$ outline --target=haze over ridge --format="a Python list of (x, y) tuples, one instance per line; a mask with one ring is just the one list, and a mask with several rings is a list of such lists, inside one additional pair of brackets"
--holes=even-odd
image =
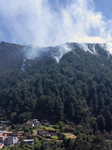
[(40, 46), (48, 46), (53, 45), (51, 46), (67, 43), (65, 42), (94, 43), (108, 43), (109, 45), (109, 51), (110, 49), (111, 45), (111, 41), (112, 27), (111, 29), (112, 20), (110, 19), (106, 19), (106, 18), (101, 12), (97, 12), (95, 9), (94, 1), (92, 0), (75, 0), (77, 1), (70, 0), (66, 0), (63, 4), (58, 0), (54, 2), (55, 4), (51, 3), (51, 0), (24, 0), (26, 1), (18, 0), (20, 1), (14, 0), (16, 1), (10, 0), (1, 0), (0, 3), (1, 8), (0, 11), (0, 17), (1, 21), (0, 28), (0, 40), (3, 41), (3, 40), (8, 42), (15, 43), (26, 44), (30, 44)]

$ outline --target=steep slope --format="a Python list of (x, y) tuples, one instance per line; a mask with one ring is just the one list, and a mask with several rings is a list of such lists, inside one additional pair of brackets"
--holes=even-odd
[(22, 64), (23, 58), (22, 51), (21, 51), (23, 47), (24, 46), (14, 44), (10, 44), (5, 42), (1, 42), (0, 47), (0, 72), (4, 73), (6, 72), (8, 73), (16, 69), (17, 67), (17, 69), (20, 68), (21, 64)]
[[(59, 46), (53, 47), (46, 48), (43, 48), (40, 55), (28, 58), (25, 52), (27, 47), (17, 46), (21, 51), (24, 49), (23, 55), (20, 55), (22, 60), (19, 66), (16, 70), (12, 68), (11, 73), (4, 75), (0, 77), (0, 119), (9, 119), (15, 123), (20, 122), (24, 122), (28, 119), (37, 117), (35, 118), (45, 119), (59, 121), (59, 120), (66, 121), (68, 120), (73, 122), (76, 124), (84, 124), (90, 129), (94, 132), (98, 129), (102, 131), (104, 130), (111, 131), (112, 127), (112, 109), (111, 111), (112, 103), (112, 56), (98, 44), (86, 44), (86, 50), (84, 44), (70, 43), (64, 44), (63, 53), (60, 52), (63, 46)], [(25, 58), (24, 67), (24, 72), (21, 68), (23, 61)], [(29, 49), (32, 53), (32, 47), (29, 47), (28, 56), (32, 56), (29, 53)], [(60, 60), (57, 64), (56, 57), (60, 58)], [(17, 57), (19, 56), (18, 52), (15, 52)], [(68, 50), (66, 52), (65, 44)]]

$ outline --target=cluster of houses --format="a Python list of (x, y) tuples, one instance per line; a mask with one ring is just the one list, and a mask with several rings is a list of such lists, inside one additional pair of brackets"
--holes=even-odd
[(0, 148), (1, 148), (5, 145), (10, 146), (8, 145), (12, 145), (18, 142), (18, 140), (19, 140), (17, 136), (13, 135), (13, 132), (1, 131), (0, 132)]
[[(1, 150), (4, 145), (7, 146), (13, 145), (17, 143), (18, 143), (20, 137), (23, 137), (27, 135), (23, 132), (25, 131), (12, 132), (4, 131), (0, 131), (0, 148)], [(35, 126), (36, 126), (40, 125), (40, 121), (39, 123), (38, 119), (34, 119), (29, 121), (26, 123), (26, 125), (34, 127)], [(34, 141), (34, 139), (24, 139), (23, 142), (25, 142), (29, 144), (29, 145), (33, 145)], [(7, 126), (11, 124), (10, 121), (1, 121), (1, 123), (6, 125)], [(1, 128), (2, 130), (2, 125)]]
[[(18, 143), (19, 139), (20, 136), (24, 136), (24, 132), (22, 131), (14, 132), (0, 131), (0, 150), (4, 145), (7, 146), (13, 145), (17, 143)], [(29, 144), (29, 145), (33, 145), (34, 141), (34, 139), (24, 139), (23, 142), (25, 142)]]
[[(44, 130), (40, 130), (37, 132), (37, 136), (38, 135), (45, 137), (57, 136), (57, 135), (56, 131), (50, 130), (46, 131)], [(39, 119), (34, 119), (29, 121), (25, 124), (28, 126), (34, 127), (40, 125), (41, 125), (40, 121), (37, 120)], [(49, 123), (43, 123), (41, 124), (47, 127), (49, 126)]]
[[(4, 145), (6, 146), (15, 145), (13, 144), (18, 143), (19, 139), (22, 135), (23, 138), (25, 135), (24, 131), (12, 132), (4, 131), (0, 131), (0, 150)], [(39, 135), (45, 137), (57, 136), (57, 134), (55, 130), (53, 130), (55, 131), (51, 130), (46, 131), (42, 129), (38, 131), (37, 130), (37, 135)], [(37, 126), (42, 125), (39, 123), (41, 122), (37, 120), (39, 119), (31, 119), (33, 120), (29, 120), (26, 124), (26, 126), (36, 127)], [(34, 139), (24, 139), (23, 142), (25, 142), (29, 144), (29, 145), (33, 145), (34, 141)], [(49, 126), (49, 123), (43, 123), (44, 126)], [(9, 121), (7, 122), (2, 121), (3, 125), (4, 123), (8, 124), (7, 123), (9, 124), (10, 123)]]

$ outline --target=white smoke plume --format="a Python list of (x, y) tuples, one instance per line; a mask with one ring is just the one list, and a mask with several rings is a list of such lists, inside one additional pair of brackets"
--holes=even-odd
[[(63, 5), (60, 0), (55, 0), (54, 2), (50, 0), (0, 0), (0, 39), (1, 41), (5, 41), (13, 43), (25, 44), (26, 45), (28, 44), (40, 46), (53, 46), (63, 44), (67, 42), (90, 43), (108, 43), (108, 50), (111, 51), (112, 43), (111, 45), (112, 33), (112, 20), (107, 20), (105, 16), (100, 12), (96, 12), (93, 0), (65, 0)], [(36, 52), (32, 51), (32, 58), (35, 53)]]
[(50, 56), (55, 58), (57, 62), (58, 63), (61, 57), (65, 54), (71, 51), (71, 48), (69, 47), (65, 44), (61, 45), (53, 47), (54, 46), (50, 47), (45, 47), (29, 46), (25, 46), (23, 50), (24, 54), (23, 64), (21, 68), (22, 71), (24, 68), (25, 63), (26, 59), (30, 60), (36, 58), (40, 59), (47, 56), (48, 57)]

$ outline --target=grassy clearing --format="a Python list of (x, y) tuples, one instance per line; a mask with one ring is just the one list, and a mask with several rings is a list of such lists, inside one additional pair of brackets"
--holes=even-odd
[(45, 127), (46, 132), (47, 131), (50, 130), (51, 131), (55, 131), (55, 129), (51, 127)]
[(41, 128), (36, 131), (45, 131), (44, 128)]
[(72, 133), (62, 133), (64, 134), (66, 138), (76, 139), (78, 137), (76, 136)]
[(44, 128), (46, 126), (40, 125), (39, 128)]
[(51, 136), (52, 139), (58, 140), (58, 137), (56, 136)]

